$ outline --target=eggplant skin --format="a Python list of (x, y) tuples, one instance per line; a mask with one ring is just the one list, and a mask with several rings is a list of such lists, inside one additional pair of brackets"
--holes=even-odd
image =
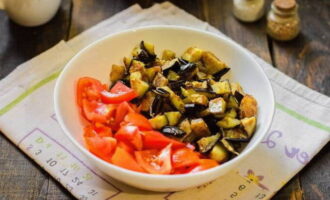
[(161, 130), (161, 132), (165, 134), (166, 135), (175, 137), (179, 137), (179, 138), (184, 136), (185, 134), (185, 132), (177, 127), (175, 126), (164, 126)]

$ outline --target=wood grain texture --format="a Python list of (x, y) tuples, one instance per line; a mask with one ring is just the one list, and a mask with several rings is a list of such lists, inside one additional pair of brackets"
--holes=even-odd
[(299, 0), (298, 2), (300, 6), (299, 12), (300, 11), (302, 30), (300, 35), (295, 39), (289, 42), (279, 42), (273, 41), (273, 54), (276, 67), (290, 76), (309, 87), (329, 96), (330, 94), (330, 69), (329, 65), (330, 61), (330, 22), (330, 1), (326, 0), (319, 0), (317, 3), (309, 0)]
[[(70, 20), (70, 12), (71, 2), (68, 0), (63, 0), (60, 10), (52, 20), (43, 26), (32, 28), (28, 28), (17, 25), (10, 21), (3, 11), (0, 11), (0, 79), (12, 71), (16, 66), (48, 49), (60, 41), (67, 38), (68, 29)], [(61, 188), (61, 186), (57, 183), (43, 170), (23, 153), (0, 133), (0, 200), (7, 200), (52, 199), (70, 199), (73, 197)]]
[[(311, 88), (330, 96), (330, 69), (329, 65), (330, 61), (330, 22), (330, 2), (325, 0), (321, 0), (316, 3), (306, 0), (298, 0), (298, 4), (300, 5), (299, 12), (301, 19), (302, 30), (300, 35), (294, 40), (287, 42), (280, 42), (272, 40), (271, 45), (274, 66), (288, 75)], [(329, 168), (330, 158), (330, 144), (328, 144), (299, 174), (273, 198), (277, 200), (286, 199), (286, 198), (311, 200), (316, 199), (330, 199), (330, 172)], [(303, 195), (300, 195), (301, 191), (303, 191)]]

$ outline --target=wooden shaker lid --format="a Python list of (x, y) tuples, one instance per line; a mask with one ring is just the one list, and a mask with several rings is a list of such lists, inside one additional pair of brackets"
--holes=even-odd
[(274, 1), (274, 5), (275, 5), (277, 9), (282, 10), (291, 10), (295, 8), (296, 6), (296, 1), (294, 0), (276, 0)]

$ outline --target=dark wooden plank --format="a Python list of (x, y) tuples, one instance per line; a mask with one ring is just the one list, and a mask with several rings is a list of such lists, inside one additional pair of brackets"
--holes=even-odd
[(120, 11), (136, 3), (138, 3), (143, 7), (151, 6), (152, 2), (151, 1), (135, 0), (110, 1), (108, 0), (73, 0), (73, 4), (72, 17), (69, 37), (71, 38), (101, 21), (110, 17)]
[[(35, 56), (51, 47), (60, 41), (67, 38), (69, 23), (71, 2), (68, 0), (63, 0), (60, 10), (50, 22), (42, 26), (33, 28), (28, 28), (19, 26), (10, 21), (3, 11), (0, 12), (0, 79), (7, 75), (19, 64)], [(62, 190), (58, 189), (59, 185), (52, 180), (46, 172), (25, 155), (7, 139), (0, 133), (0, 199), (9, 199), (13, 200), (30, 199), (67, 199), (72, 197)], [(57, 190), (54, 192), (54, 187)]]
[[(330, 69), (328, 65), (330, 59), (328, 56), (330, 53), (330, 32), (329, 34), (330, 26), (329, 22), (330, 18), (329, 8), (330, 10), (330, 1), (322, 0), (313, 3), (307, 0), (299, 0), (300, 9), (300, 13), (302, 20), (302, 32), (295, 40), (288, 42), (282, 42), (272, 41), (272, 54), (275, 66), (280, 70), (309, 87), (327, 95), (330, 95)], [(292, 181), (277, 194), (274, 199), (323, 199), (330, 199), (330, 172), (329, 168), (330, 158), (329, 144), (320, 154), (316, 156), (304, 170)], [(301, 195), (303, 192), (303, 198)]]
[(302, 24), (302, 32), (295, 40), (288, 42), (273, 42), (274, 58), (274, 62), (279, 69), (295, 79), (311, 88), (316, 90), (329, 96), (330, 94), (330, 70), (329, 65), (330, 59), (329, 55), (330, 51), (330, 23), (329, 25), (330, 17), (330, 2), (327, 0), (320, 0), (316, 3), (308, 0), (299, 0), (299, 7)]

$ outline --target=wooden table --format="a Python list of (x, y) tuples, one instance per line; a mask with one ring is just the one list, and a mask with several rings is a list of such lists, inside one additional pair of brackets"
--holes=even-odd
[[(265, 34), (265, 19), (253, 24), (240, 23), (234, 19), (231, 12), (232, 6), (232, 0), (173, 0), (175, 4), (204, 21), (208, 22), (250, 50), (288, 75), (311, 88), (329, 96), (330, 92), (330, 2), (326, 0), (311, 1), (307, 0), (298, 0), (302, 22), (302, 33), (293, 41), (284, 43), (274, 41)], [(138, 1), (120, 0), (63, 0), (60, 10), (54, 18), (47, 24), (36, 28), (25, 28), (12, 23), (4, 13), (0, 11), (0, 80), (8, 74), (19, 64), (35, 56), (51, 47), (61, 40), (68, 40), (86, 29), (135, 3), (139, 3), (144, 8), (149, 7), (155, 2), (151, 0)], [(0, 199), (20, 200), (37, 199), (71, 199), (75, 198), (34, 162), (26, 156), (0, 133)], [(280, 200), (290, 199), (321, 200), (330, 199), (330, 145), (328, 144), (310, 163), (310, 164), (288, 183), (273, 199)]]

